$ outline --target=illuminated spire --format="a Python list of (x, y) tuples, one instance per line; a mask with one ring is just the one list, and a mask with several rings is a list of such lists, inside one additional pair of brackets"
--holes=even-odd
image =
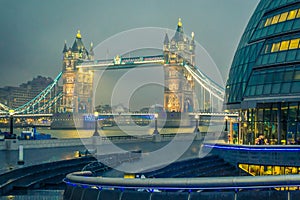
[(178, 27), (181, 27), (182, 25), (181, 18), (179, 18), (178, 21)]
[(93, 46), (93, 42), (91, 42), (90, 47), (90, 52), (89, 53), (91, 61), (92, 60), (94, 59), (94, 55)]
[(65, 39), (65, 41), (63, 50), (63, 54), (64, 53), (68, 51), (67, 46), (67, 44), (65, 43), (67, 43)]
[(164, 43), (165, 45), (169, 44), (169, 38), (167, 32), (165, 35)]
[(81, 39), (82, 37), (79, 29), (76, 36), (76, 38)]

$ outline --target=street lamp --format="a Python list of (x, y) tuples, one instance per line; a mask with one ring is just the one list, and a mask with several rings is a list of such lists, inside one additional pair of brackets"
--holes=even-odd
[(95, 130), (93, 136), (99, 136), (98, 129), (98, 119), (99, 113), (98, 112), (94, 112), (95, 122)]
[(9, 110), (10, 122), (10, 133), (12, 137), (13, 135), (13, 120), (14, 110)]
[(153, 135), (158, 135), (159, 133), (157, 127), (157, 122), (158, 114), (156, 113), (154, 114), (155, 122), (155, 129), (153, 133)]
[(196, 124), (194, 131), (194, 133), (199, 133), (199, 115), (196, 114), (195, 116)]
[(228, 121), (228, 116), (226, 114), (225, 119), (225, 127), (224, 131), (228, 131), (228, 123), (227, 125)]

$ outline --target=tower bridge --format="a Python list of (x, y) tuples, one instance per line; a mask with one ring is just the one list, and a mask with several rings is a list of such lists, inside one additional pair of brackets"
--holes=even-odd
[[(165, 74), (164, 102), (163, 109), (167, 112), (196, 113), (194, 112), (203, 113), (211, 112), (219, 113), (223, 105), (224, 89), (205, 75), (195, 63), (195, 48), (194, 33), (192, 33), (190, 39), (184, 35), (181, 19), (179, 19), (176, 31), (173, 37), (170, 40), (168, 34), (166, 34), (163, 42), (163, 50), (161, 55), (153, 55), (130, 57), (124, 57), (117, 55), (113, 59), (99, 60), (94, 60), (94, 52), (92, 42), (88, 51), (83, 43), (81, 34), (79, 30), (72, 46), (68, 48), (65, 41), (63, 51), (63, 58), (62, 71), (47, 88), (27, 103), (17, 108), (10, 108), (6, 105), (0, 104), (0, 115), (8, 115), (11, 111), (16, 115), (50, 114), (55, 113), (93, 113), (95, 108), (93, 87), (94, 83), (94, 72), (98, 70), (114, 70), (134, 68), (162, 67)], [(62, 79), (63, 88), (63, 92), (55, 92), (55, 87), (58, 83)], [(198, 83), (199, 89), (194, 85)]]

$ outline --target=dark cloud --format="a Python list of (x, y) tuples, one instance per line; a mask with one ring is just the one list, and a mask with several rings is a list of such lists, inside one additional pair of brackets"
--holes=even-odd
[(125, 1), (83, 0), (47, 0), (43, 1), (37, 0), (0, 0), (0, 11), (0, 87), (8, 85), (18, 85), (29, 80), (38, 75), (55, 77), (61, 69), (61, 51), (65, 40), (72, 45), (77, 29), (81, 30), (86, 46), (92, 41), (96, 44), (119, 32), (133, 28), (149, 26), (162, 27), (175, 29), (178, 16), (183, 18), (184, 27), (187, 33), (196, 32), (196, 38), (210, 53), (223, 74), (226, 74), (233, 56), (236, 47), (244, 28), (256, 5), (258, 0), (245, 1), (235, 0), (197, 0), (191, 1), (169, 0), (137, 1), (129, 0)]

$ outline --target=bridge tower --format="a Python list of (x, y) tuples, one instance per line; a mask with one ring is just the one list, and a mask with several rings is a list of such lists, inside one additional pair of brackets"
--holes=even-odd
[(188, 63), (195, 66), (195, 55), (194, 32), (191, 36), (191, 39), (187, 38), (183, 31), (182, 23), (180, 17), (175, 34), (170, 41), (167, 33), (165, 36), (163, 49), (164, 57), (165, 82), (164, 101), (164, 109), (168, 112), (193, 112), (196, 108), (195, 93), (194, 89), (195, 85), (193, 77), (191, 76), (185, 68), (181, 64)]
[(62, 77), (63, 81), (63, 98), (61, 107), (60, 111), (66, 113), (78, 113), (93, 112), (93, 104), (92, 100), (93, 90), (93, 73), (91, 70), (77, 69), (76, 66), (81, 62), (85, 60), (94, 60), (93, 46), (92, 42), (89, 52), (85, 47), (82, 41), (82, 36), (79, 30), (74, 41), (72, 47), (68, 48), (66, 42), (65, 42), (63, 50), (63, 73)]

